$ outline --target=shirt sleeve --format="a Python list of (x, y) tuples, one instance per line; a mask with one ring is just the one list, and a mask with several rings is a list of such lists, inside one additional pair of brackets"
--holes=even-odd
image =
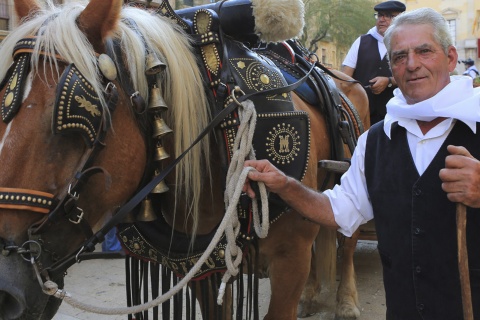
[(367, 131), (360, 136), (351, 161), (351, 166), (341, 178), (340, 184), (335, 186), (332, 190), (325, 190), (324, 194), (329, 198), (335, 218), (335, 220), (339, 227), (338, 231), (349, 237), (357, 230), (359, 226), (373, 219), (373, 211), (366, 184), (365, 173), (365, 151), (367, 136)]
[(348, 52), (342, 64), (344, 65), (355, 69), (356, 67), (358, 57), (358, 53), (360, 42), (360, 37), (358, 37), (354, 42)]

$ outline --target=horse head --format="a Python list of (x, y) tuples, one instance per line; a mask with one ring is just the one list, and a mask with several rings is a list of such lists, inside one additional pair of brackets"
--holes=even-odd
[[(92, 0), (87, 6), (77, 3), (43, 9), (34, 0), (15, 1), (15, 9), (22, 23), (2, 42), (0, 67), (2, 110), (0, 128), (0, 244), (2, 251), (0, 258), (0, 319), (47, 319), (52, 317), (62, 301), (45, 294), (42, 284), (45, 280), (52, 280), (62, 287), (64, 270), (50, 272), (68, 256), (74, 256), (83, 242), (102, 226), (103, 217), (110, 215), (128, 200), (144, 180), (150, 180), (152, 176), (146, 176), (148, 142), (151, 138), (148, 107), (144, 103), (149, 97), (153, 76), (157, 81), (153, 83), (162, 93), (169, 110), (164, 112), (165, 119), (191, 119), (191, 123), (180, 120), (172, 121), (173, 130), (187, 127), (190, 133), (186, 136), (172, 138), (171, 153), (182, 150), (192, 141), (207, 120), (206, 103), (199, 74), (189, 66), (196, 64), (185, 37), (179, 37), (180, 28), (143, 10), (132, 8), (122, 9), (122, 0)], [(161, 75), (152, 76), (145, 73), (151, 55), (165, 61), (166, 69)], [(194, 159), (197, 164), (187, 170), (201, 172), (200, 150), (188, 155), (189, 160)], [(183, 83), (187, 77), (194, 82)], [(183, 176), (181, 168), (176, 176)], [(193, 106), (188, 111), (184, 106)], [(148, 35), (155, 30), (155, 36)]]

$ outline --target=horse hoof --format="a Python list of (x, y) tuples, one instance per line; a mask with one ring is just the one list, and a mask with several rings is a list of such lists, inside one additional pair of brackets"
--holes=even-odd
[(355, 320), (359, 319), (360, 315), (360, 311), (357, 307), (356, 305), (343, 305), (341, 306), (337, 306), (337, 310), (336, 311), (334, 320)]
[(297, 312), (297, 317), (300, 318), (304, 318), (309, 317), (318, 313), (318, 310), (320, 310), (320, 306), (316, 306), (311, 303), (307, 305), (302, 305), (301, 303), (298, 307)]
[(298, 312), (297, 314), (297, 318), (305, 318), (313, 316), (314, 315), (318, 313), (304, 313)]

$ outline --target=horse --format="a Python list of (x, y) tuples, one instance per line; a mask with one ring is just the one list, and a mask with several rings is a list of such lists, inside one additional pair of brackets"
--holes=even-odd
[[(224, 215), (223, 180), (215, 169), (222, 168), (224, 155), (218, 135), (210, 134), (196, 145), (163, 180), (150, 180), (160, 175), (157, 171), (175, 163), (169, 158), (158, 167), (155, 161), (167, 155), (179, 156), (201, 135), (213, 116), (212, 101), (189, 38), (180, 24), (169, 18), (139, 8), (124, 7), (121, 0), (92, 0), (87, 5), (75, 3), (44, 9), (35, 0), (17, 0), (14, 7), (21, 23), (2, 43), (0, 67), (2, 114), (0, 126), (0, 241), (3, 250), (0, 259), (0, 319), (52, 319), (63, 299), (64, 275), (69, 266), (88, 254), (105, 233), (105, 219), (120, 212), (149, 181), (160, 182), (161, 196), (150, 195), (142, 201), (142, 207), (157, 206), (157, 213), (177, 232), (186, 234), (190, 250), (194, 250), (196, 240), (212, 232)], [(287, 208), (272, 224), (267, 237), (256, 242), (256, 273), (270, 278), (272, 293), (266, 319), (296, 319), (298, 303), (310, 271), (311, 247), (321, 228)], [(318, 170), (317, 163), (332, 156), (326, 120), (320, 109), (307, 103), (292, 92), (292, 100), (301, 120), (310, 124), (308, 162), (300, 173), (303, 183), (316, 189), (325, 176)], [(141, 258), (145, 241), (131, 241), (124, 232), (119, 234), (130, 253)], [(365, 107), (365, 98), (358, 84), (343, 84), (347, 96)], [(151, 89), (161, 93), (161, 105), (149, 110), (145, 102), (154, 98)], [(275, 93), (276, 103), (291, 103), (290, 95)], [(151, 68), (152, 55), (162, 61)], [(138, 215), (140, 204), (130, 211)], [(225, 83), (212, 83), (220, 89)]]

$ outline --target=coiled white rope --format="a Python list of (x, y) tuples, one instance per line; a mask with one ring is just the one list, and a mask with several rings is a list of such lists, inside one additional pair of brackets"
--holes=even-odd
[[(167, 292), (153, 300), (140, 305), (129, 307), (108, 308), (87, 304), (77, 300), (68, 292), (58, 288), (57, 284), (50, 280), (45, 282), (42, 287), (44, 293), (62, 299), (73, 307), (92, 313), (112, 315), (133, 314), (141, 312), (157, 306), (170, 299), (189, 283), (209, 257), (225, 232), (227, 240), (227, 246), (225, 252), (225, 257), (227, 269), (222, 281), (217, 300), (217, 304), (222, 304), (226, 284), (230, 277), (238, 275), (238, 266), (242, 259), (242, 253), (235, 241), (240, 229), (237, 213), (237, 207), (243, 186), (251, 167), (243, 167), (246, 154), (251, 159), (255, 158), (252, 146), (253, 133), (256, 123), (256, 112), (252, 102), (248, 100), (241, 104), (239, 109), (240, 125), (234, 145), (234, 152), (227, 176), (227, 189), (225, 193), (225, 204), (227, 208), (226, 213), (219, 226), (210, 244), (202, 255), (185, 277)], [(252, 201), (252, 209), (254, 221), (254, 227), (258, 236), (262, 238), (267, 235), (269, 226), (268, 213), (268, 202), (266, 189), (263, 183), (259, 183), (260, 197), (262, 204), (262, 224), (259, 223), (258, 208), (256, 201)]]
[[(217, 299), (217, 304), (221, 305), (223, 301), (223, 297), (228, 279), (237, 275), (239, 271), (238, 267), (242, 260), (241, 248), (236, 245), (236, 239), (240, 230), (240, 224), (237, 215), (233, 214), (236, 210), (241, 190), (248, 172), (254, 168), (244, 168), (245, 159), (255, 159), (255, 153), (252, 146), (253, 136), (256, 125), (256, 113), (253, 102), (249, 100), (242, 103), (243, 108), (239, 108), (240, 125), (238, 129), (233, 148), (232, 160), (227, 173), (226, 186), (224, 197), (225, 206), (233, 211), (232, 213), (226, 212), (232, 216), (225, 232), (227, 240), (227, 244), (225, 252), (225, 258), (227, 270), (223, 276)], [(259, 220), (258, 205), (256, 201), (252, 201), (252, 211), (255, 231), (260, 238), (264, 238), (267, 236), (269, 227), (269, 216), (267, 194), (264, 184), (260, 182), (259, 186), (262, 205), (262, 224)]]

